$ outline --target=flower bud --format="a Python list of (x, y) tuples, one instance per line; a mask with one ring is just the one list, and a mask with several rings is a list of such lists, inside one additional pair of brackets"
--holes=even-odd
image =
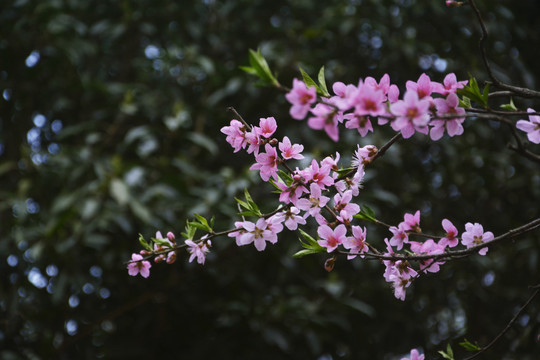
[(176, 244), (175, 237), (175, 236), (172, 232), (168, 232), (167, 235), (168, 240), (173, 244)]
[(336, 258), (337, 257), (333, 256), (325, 261), (324, 267), (327, 272), (331, 272), (333, 269), (335, 264)]
[(176, 251), (171, 251), (167, 257), (167, 261), (166, 259), (167, 264), (173, 264), (176, 260)]
[(446, 6), (449, 7), (459, 7), (464, 5), (464, 3), (463, 2), (459, 2), (452, 0), (447, 0), (446, 2)]

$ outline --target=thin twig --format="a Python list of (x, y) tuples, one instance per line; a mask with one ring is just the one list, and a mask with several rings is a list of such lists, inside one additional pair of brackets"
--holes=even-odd
[(479, 45), (483, 62), (490, 78), (493, 80), (493, 84), (505, 90), (508, 90), (519, 96), (531, 98), (540, 98), (540, 92), (526, 88), (518, 87), (501, 82), (494, 74), (489, 63), (486, 53), (485, 46), (488, 36), (487, 28), (480, 12), (474, 0), (469, 0), (469, 3), (473, 9), (480, 25), (481, 29), (481, 36), (479, 41)]
[(471, 356), (464, 359), (465, 360), (471, 360), (476, 358), (480, 355), (488, 350), (508, 331), (518, 318), (532, 301), (540, 292), (540, 287), (539, 286), (535, 292), (532, 295), (526, 302), (519, 310), (506, 326), (487, 346), (481, 348), (478, 352)]
[(390, 260), (394, 261), (403, 260), (413, 260), (420, 261), (429, 260), (452, 259), (454, 258), (468, 256), (484, 248), (493, 246), (494, 245), (505, 240), (513, 238), (540, 227), (540, 218), (538, 218), (524, 225), (509, 231), (501, 235), (496, 237), (491, 241), (474, 246), (463, 250), (449, 251), (438, 254), (405, 255), (384, 255), (369, 253), (362, 253), (364, 254), (343, 251), (342, 254), (353, 255), (363, 255), (366, 257), (376, 258), (382, 260)]

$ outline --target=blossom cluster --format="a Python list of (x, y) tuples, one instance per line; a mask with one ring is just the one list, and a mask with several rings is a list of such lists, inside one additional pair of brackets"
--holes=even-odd
[[(261, 215), (253, 221), (245, 219), (235, 222), (235, 228), (227, 232), (228, 236), (234, 238), (238, 246), (253, 244), (258, 251), (265, 250), (268, 243), (275, 244), (278, 240), (278, 234), (286, 228), (293, 231), (311, 219), (317, 226), (315, 247), (330, 254), (345, 253), (350, 260), (375, 254), (384, 256), (384, 279), (392, 285), (395, 297), (404, 301), (407, 287), (421, 274), (438, 272), (444, 263), (440, 256), (460, 243), (468, 249), (493, 240), (494, 236), (477, 223), (467, 223), (460, 240), (456, 227), (447, 219), (441, 221), (445, 236), (431, 237), (421, 242), (409, 239), (415, 235), (422, 235), (420, 225), (420, 211), (405, 214), (402, 222), (389, 228), (391, 236), (385, 240), (386, 252), (381, 253), (367, 242), (367, 228), (353, 223), (356, 217), (362, 218), (361, 208), (354, 199), (359, 196), (366, 168), (380, 153), (375, 145), (357, 146), (351, 165), (344, 171), (340, 164), (340, 154), (336, 153), (319, 161), (313, 159), (302, 168), (290, 166), (291, 161), (304, 159), (302, 144), (294, 144), (286, 135), (280, 140), (274, 137), (278, 127), (275, 117), (260, 118), (258, 126), (249, 125), (241, 119), (234, 119), (221, 129), (235, 153), (242, 150), (253, 155), (254, 161), (250, 169), (258, 172), (263, 181), (270, 182), (278, 189), (281, 206), (270, 215)], [(389, 75), (384, 75), (379, 82), (369, 76), (355, 85), (338, 82), (333, 84), (334, 96), (319, 99), (315, 87), (307, 87), (304, 82), (294, 79), (292, 88), (285, 98), (292, 104), (290, 115), (296, 119), (303, 119), (311, 112), (307, 125), (315, 129), (323, 129), (335, 141), (339, 140), (338, 124), (343, 123), (347, 129), (356, 129), (361, 136), (373, 131), (372, 121), (375, 117), (380, 125), (388, 123), (406, 139), (416, 132), (427, 134), (434, 140), (440, 139), (446, 131), (451, 137), (463, 133), (464, 109), (460, 107), (456, 92), (468, 82), (456, 80), (455, 74), (448, 74), (442, 83), (435, 82), (423, 73), (416, 82), (408, 81), (402, 100), (397, 86), (390, 83)], [(177, 248), (174, 234), (168, 233), (165, 239), (157, 232), (153, 249), (134, 254), (127, 267), (130, 275), (149, 276), (150, 263), (145, 257), (154, 256), (154, 262), (175, 262)], [(189, 260), (204, 264), (211, 244), (208, 234), (198, 240), (188, 239), (183, 242), (190, 255)], [(414, 267), (402, 255), (422, 256)], [(488, 248), (479, 246), (479, 255), (486, 255)], [(531, 126), (521, 123), (521, 128), (529, 130)]]
[[(261, 118), (258, 126), (250, 126), (234, 119), (220, 131), (227, 135), (226, 139), (236, 152), (242, 149), (254, 154), (255, 162), (249, 169), (258, 171), (262, 180), (272, 182), (280, 191), (279, 199), (283, 209), (271, 215), (258, 218), (255, 222), (244, 220), (235, 222), (235, 231), (228, 233), (229, 237), (235, 238), (238, 246), (253, 244), (258, 251), (264, 251), (268, 243), (275, 244), (281, 231), (286, 227), (290, 230), (295, 230), (310, 218), (314, 219), (317, 225), (318, 245), (328, 253), (345, 252), (349, 260), (359, 256), (363, 257), (370, 252), (370, 245), (367, 241), (367, 228), (352, 223), (361, 208), (354, 200), (359, 194), (366, 167), (377, 155), (378, 149), (372, 145), (357, 148), (353, 157), (352, 170), (345, 176), (339, 176), (339, 152), (320, 161), (313, 159), (307, 167), (293, 169), (287, 164), (286, 169), (290, 173), (280, 172), (279, 166), (292, 159), (303, 160), (303, 145), (293, 144), (286, 136), (280, 141), (272, 137), (277, 129), (277, 121), (273, 118)], [(458, 104), (455, 91), (462, 83), (457, 82), (453, 76), (447, 76), (444, 84), (431, 83), (426, 76), (421, 76), (417, 83), (408, 83), (409, 88), (403, 101), (397, 99), (399, 92), (396, 87), (389, 84), (389, 79), (386, 75), (378, 84), (368, 77), (359, 87), (337, 83), (334, 87), (338, 95), (327, 100), (337, 108), (347, 109), (353, 106), (357, 114), (386, 115), (384, 101), (393, 101), (389, 107), (399, 114), (394, 105), (402, 106), (425, 98), (426, 110), (433, 104), (447, 114), (455, 110)], [(406, 245), (410, 254), (434, 256), (445, 253), (446, 249), (457, 246), (459, 242), (457, 229), (447, 218), (441, 222), (446, 235), (436, 241), (430, 238), (421, 242), (410, 240), (411, 234), (421, 233), (420, 222), (420, 210), (413, 214), (405, 213), (403, 221), (396, 226), (388, 227), (393, 236), (385, 241), (387, 246), (386, 257), (393, 257)], [(383, 260), (385, 281), (392, 283), (395, 297), (404, 301), (407, 287), (422, 273), (438, 272), (445, 261), (427, 259), (419, 262), (416, 270), (406, 260)], [(313, 88), (306, 88), (297, 79), (287, 97), (293, 104), (290, 115), (299, 117), (310, 112), (317, 113), (318, 104), (311, 109), (312, 104), (317, 101)], [(468, 248), (493, 240), (492, 232), (484, 232), (480, 224), (467, 223), (460, 242)], [(439, 138), (441, 128), (453, 133), (453, 122), (459, 125), (463, 119), (447, 119), (431, 125), (432, 138)], [(331, 106), (322, 104), (337, 116), (347, 120), (346, 126), (360, 118), (337, 113)], [(446, 100), (436, 99), (429, 103), (433, 89), (448, 95)], [(325, 128), (331, 137), (337, 134), (333, 128)], [(412, 126), (414, 131), (424, 131), (424, 127)], [(484, 256), (488, 247), (484, 247), (478, 252)], [(324, 121), (325, 126), (335, 122)], [(396, 117), (393, 123), (401, 121)], [(358, 115), (368, 120), (366, 115)], [(401, 128), (402, 133), (409, 131)]]
[(294, 119), (301, 120), (311, 113), (307, 123), (310, 128), (319, 130), (324, 129), (330, 138), (335, 141), (339, 140), (338, 124), (344, 123), (346, 129), (356, 129), (362, 138), (373, 131), (372, 119), (377, 117), (379, 126), (389, 122), (392, 129), (401, 133), (404, 138), (409, 138), (416, 132), (424, 134), (429, 134), (432, 140), (439, 140), (446, 131), (450, 137), (462, 134), (465, 109), (459, 106), (459, 101), (456, 91), (466, 85), (468, 81), (457, 81), (455, 74), (451, 73), (444, 78), (443, 83), (432, 81), (428, 75), (422, 74), (417, 81), (406, 81), (406, 91), (402, 99), (399, 98), (400, 92), (398, 86), (390, 83), (390, 78), (387, 73), (377, 82), (373, 77), (366, 77), (356, 85), (339, 82), (334, 83), (332, 87), (334, 95), (317, 102), (316, 91), (315, 87), (309, 87), (303, 82), (294, 78), (292, 90), (285, 96), (291, 104), (290, 114)]
[[(153, 256), (155, 264), (164, 261), (168, 264), (172, 264), (176, 261), (177, 253), (176, 237), (172, 232), (168, 232), (165, 239), (158, 230), (154, 239), (154, 245), (152, 250), (143, 249), (138, 253), (133, 253), (130, 261), (127, 265), (129, 275), (134, 276), (140, 274), (147, 279), (150, 274), (151, 263), (146, 258)], [(204, 265), (207, 254), (211, 246), (211, 242), (206, 236), (197, 241), (190, 239), (185, 240), (184, 243), (190, 255), (189, 262), (191, 262), (196, 258), (198, 263)]]
[[(437, 255), (444, 254), (447, 249), (456, 247), (459, 243), (458, 230), (449, 219), (442, 219), (442, 225), (445, 235), (437, 240), (429, 238), (422, 242), (410, 240), (410, 234), (421, 234), (420, 223), (420, 211), (416, 211), (415, 214), (406, 213), (403, 221), (396, 226), (390, 226), (389, 230), (394, 235), (389, 239), (384, 239), (388, 249), (383, 255), (390, 257), (396, 255), (393, 246), (399, 251), (406, 245), (409, 247), (409, 252), (414, 255)], [(395, 297), (401, 300), (405, 300), (406, 289), (419, 275), (419, 271), (422, 273), (435, 273), (439, 271), (444, 262), (443, 260), (436, 260), (432, 258), (419, 261), (418, 267), (418, 271), (414, 270), (410, 265), (409, 261), (403, 260), (383, 260), (385, 267), (384, 277), (386, 281), (392, 284)], [(478, 246), (493, 240), (494, 236), (492, 232), (484, 232), (482, 224), (469, 222), (465, 224), (465, 231), (461, 237), (461, 244), (468, 248)], [(488, 252), (488, 247), (481, 247), (478, 253), (484, 255)]]

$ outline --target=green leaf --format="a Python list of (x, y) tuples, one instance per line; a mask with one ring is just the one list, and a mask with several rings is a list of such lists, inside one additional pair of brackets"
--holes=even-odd
[(459, 99), (459, 106), (463, 108), (471, 108), (471, 102), (469, 98), (465, 96), (463, 96), (462, 99)]
[(187, 221), (186, 220), (185, 232), (180, 234), (185, 238), (188, 239), (193, 239), (195, 235), (197, 228), (191, 225), (191, 222)]
[(322, 250), (316, 249), (304, 249), (299, 251), (294, 254), (293, 255), (294, 258), (301, 258), (305, 256), (317, 253), (324, 252), (325, 250), (323, 247)]
[(246, 188), (244, 192), (244, 195), (246, 199), (246, 201), (241, 200), (235, 197), (236, 201), (246, 210), (238, 214), (241, 216), (257, 216), (261, 217), (262, 215), (256, 203), (254, 202)]
[(198, 222), (197, 224), (202, 226), (198, 226), (196, 227), (207, 232), (212, 232), (212, 229), (207, 220), (203, 217), (195, 213), (194, 215), (196, 218)]
[(282, 191), (282, 189), (277, 185), (277, 181), (271, 178), (270, 177), (269, 181), (271, 185), (273, 185), (276, 189), (276, 190), (272, 192), (276, 193), (280, 194)]
[(139, 241), (143, 248), (149, 251), (152, 251), (152, 248), (144, 238), (142, 234), (139, 234)]
[(446, 350), (446, 352), (442, 351), (438, 351), (439, 354), (443, 356), (444, 359), (453, 360), (454, 360), (454, 356), (453, 351), (450, 345), (451, 344), (448, 344)]
[[(320, 245), (317, 242), (314, 238), (303, 230), (302, 229), (298, 229), (298, 230), (301, 234), (303, 238), (306, 242), (305, 243), (301, 241), (303, 245), (306, 244), (307, 246), (314, 247), (320, 247)], [(305, 246), (304, 246), (304, 247), (308, 248)], [(323, 249), (325, 248), (323, 248), (321, 247)]]
[(266, 85), (279, 86), (279, 83), (271, 71), (266, 60), (261, 53), (260, 50), (255, 51), (251, 49), (249, 51), (249, 57), (250, 67), (242, 66), (239, 68), (249, 74), (257, 76), (260, 80), (259, 85)]
[(244, 211), (237, 214), (240, 216), (245, 217), (249, 217), (254, 216), (259, 217), (261, 216), (260, 212), (255, 211), (251, 210), (247, 210), (249, 211)]
[(166, 246), (168, 247), (170, 246), (170, 242), (166, 239), (152, 238), (151, 239), (152, 241), (160, 245)]
[(486, 108), (488, 107), (489, 89), (489, 84), (485, 85), (483, 92), (480, 89), (477, 80), (471, 76), (469, 82), (466, 86), (462, 88), (457, 90), (458, 94), (468, 98), (473, 101), (481, 105), (482, 107)]
[(194, 227), (194, 228), (202, 230), (206, 232), (207, 230), (208, 232), (208, 226), (197, 222), (190, 222), (190, 226)]
[(504, 104), (500, 106), (502, 109), (510, 111), (518, 111), (518, 110), (515, 105), (513, 101), (513, 98), (510, 98), (510, 103), (508, 104)]
[(285, 179), (285, 182), (289, 187), (293, 180), (293, 179), (290, 175), (290, 174), (280, 169), (278, 171), (278, 176), (283, 179)]
[(258, 76), (257, 72), (254, 68), (246, 66), (240, 66), (239, 68), (249, 74), (252, 75)]
[(450, 345), (451, 344), (447, 344), (447, 354), (451, 355), (452, 357), (454, 356), (453, 351)]
[(201, 224), (208, 225), (208, 224), (207, 220), (203, 217), (195, 213), (194, 215), (196, 218)]
[(341, 177), (348, 173), (352, 171), (354, 169), (351, 167), (347, 168), (344, 168), (340, 169), (337, 171), (338, 175), (338, 177)]
[(481, 350), (481, 346), (480, 348), (477, 343), (473, 344), (466, 339), (464, 339), (464, 341), (458, 344), (468, 351), (477, 351)]
[(322, 95), (326, 97), (330, 97), (330, 95), (328, 91), (325, 79), (324, 68), (324, 66), (322, 66), (319, 72), (318, 77), (319, 84)]
[(304, 83), (305, 83), (308, 88), (313, 87), (315, 87), (317, 92), (317, 93), (322, 95), (322, 91), (312, 78), (300, 67), (299, 68), (299, 69), (302, 75)]
[(235, 197), (235, 199), (239, 204), (242, 207), (246, 209), (250, 209), (249, 205), (245, 202)]
[(376, 223), (376, 219), (374, 211), (371, 208), (366, 205), (361, 205), (361, 210), (358, 214), (354, 215), (354, 217), (359, 219), (368, 221)]
[(310, 235), (301, 229), (298, 229), (304, 240), (299, 239), (301, 244), (304, 249), (299, 251), (292, 256), (298, 258), (308, 255), (317, 253), (326, 252), (326, 248), (320, 246), (314, 238)]

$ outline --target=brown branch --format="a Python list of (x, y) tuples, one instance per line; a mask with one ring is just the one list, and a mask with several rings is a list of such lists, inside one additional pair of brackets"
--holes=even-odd
[(465, 360), (471, 360), (476, 358), (483, 353), (490, 349), (504, 334), (508, 332), (508, 331), (518, 318), (532, 301), (540, 292), (540, 287), (538, 285), (532, 288), (537, 288), (536, 290), (519, 310), (510, 321), (502, 331), (486, 346), (481, 348), (478, 352), (471, 356), (464, 359)]
[(486, 53), (485, 46), (488, 36), (487, 28), (480, 12), (474, 0), (469, 0), (469, 4), (470, 4), (474, 11), (481, 28), (481, 36), (479, 42), (479, 46), (481, 54), (482, 60), (488, 73), (489, 77), (493, 80), (493, 84), (504, 90), (508, 90), (519, 96), (529, 98), (540, 98), (540, 92), (526, 88), (519, 87), (503, 83), (494, 74), (489, 63)]
[(471, 255), (476, 252), (484, 248), (493, 246), (494, 245), (505, 240), (513, 238), (540, 227), (540, 218), (538, 218), (524, 225), (509, 231), (496, 237), (491, 241), (474, 246), (463, 250), (449, 251), (439, 254), (408, 255), (383, 255), (371, 253), (355, 253), (343, 251), (339, 252), (348, 255), (361, 255), (382, 260), (390, 260), (394, 261), (403, 260), (418, 260), (416, 261), (449, 259), (458, 258)]

